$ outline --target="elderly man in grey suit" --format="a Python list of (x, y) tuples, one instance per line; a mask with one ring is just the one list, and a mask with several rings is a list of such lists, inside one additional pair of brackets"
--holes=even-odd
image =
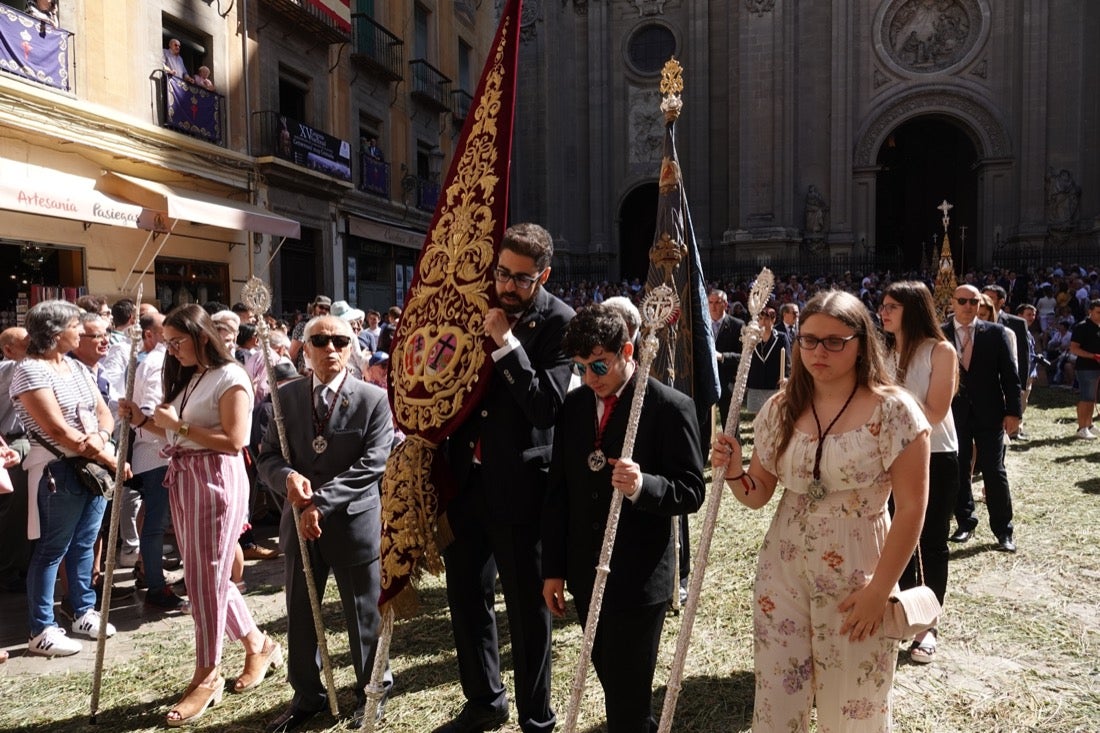
[(309, 321), (304, 332), (304, 346), (313, 374), (278, 388), (290, 455), (287, 461), (281, 453), (276, 424), (272, 424), (265, 435), (257, 463), (261, 477), (271, 487), (285, 487), (287, 497), (280, 528), (280, 541), (286, 560), (286, 596), (288, 623), (289, 680), (295, 692), (291, 706), (269, 725), (267, 731), (282, 733), (295, 730), (327, 706), (327, 694), (321, 680), (316, 638), (291, 504), (301, 509), (300, 532), (307, 539), (317, 591), (322, 595), (330, 570), (335, 577), (341, 600), (357, 682), (355, 723), (360, 723), (375, 653), (379, 623), (380, 483), (393, 438), (393, 424), (385, 392), (352, 376), (346, 368), (354, 336), (346, 320), (325, 315)]

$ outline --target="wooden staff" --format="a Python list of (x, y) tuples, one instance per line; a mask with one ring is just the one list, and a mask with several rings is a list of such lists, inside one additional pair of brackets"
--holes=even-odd
[[(108, 620), (111, 603), (116, 556), (115, 551), (120, 524), (127, 455), (130, 441), (130, 417), (126, 417), (118, 424), (119, 442), (116, 457), (115, 488), (112, 503), (107, 542), (99, 629), (97, 633), (96, 655), (90, 706), (90, 723), (96, 723), (101, 688)], [(132, 402), (138, 354), (142, 339), (140, 320), (136, 320), (130, 331), (131, 344), (125, 383), (125, 399)], [(139, 283), (136, 300), (136, 307), (139, 311), (143, 295), (143, 284)]]
[[(645, 336), (642, 341), (640, 364), (636, 370), (637, 378), (622, 449), (621, 458), (631, 458), (646, 390), (649, 371), (659, 345), (656, 333), (674, 319), (679, 309), (679, 299), (671, 288), (663, 284), (647, 293), (641, 307)], [(610, 506), (587, 618), (581, 651), (575, 674), (565, 728), (566, 733), (573, 733), (575, 730), (604, 593), (610, 569), (610, 560), (615, 540), (623, 496), (621, 492), (612, 489)]]
[[(716, 524), (725, 478), (726, 468), (714, 470), (710, 493), (707, 498), (707, 510), (696, 554), (696, 563), (691, 579), (689, 595), (684, 609), (658, 731), (662, 733), (669, 733), (682, 684), (683, 672), (707, 563), (710, 545)], [(759, 317), (774, 287), (774, 276), (768, 268), (764, 268), (751, 288), (748, 305), (751, 320), (742, 330), (742, 355), (739, 363), (724, 432), (731, 438), (736, 436), (742, 402), (745, 393), (752, 352), (762, 335)]]
[[(264, 316), (270, 308), (270, 293), (265, 283), (253, 275), (242, 289), (242, 301), (257, 318), (257, 334), (260, 340), (267, 377), (269, 381), (274, 421), (277, 430), (282, 458), (289, 464), (291, 460), (290, 449), (285, 429), (284, 419), (274, 367), (270, 355), (269, 330)], [(325, 681), (330, 711), (334, 717), (339, 717), (338, 704), (332, 666), (327, 644), (319, 597), (314, 577), (306, 538), (302, 534), (300, 524), (301, 509), (291, 504), (294, 525), (298, 536), (302, 564)]]
[(373, 733), (377, 717), (378, 707), (385, 691), (383, 680), (388, 661), (394, 623), (394, 612), (392, 603), (387, 605), (383, 613), (380, 632), (376, 645), (375, 658), (370, 681), (365, 689), (366, 703), (360, 729)]

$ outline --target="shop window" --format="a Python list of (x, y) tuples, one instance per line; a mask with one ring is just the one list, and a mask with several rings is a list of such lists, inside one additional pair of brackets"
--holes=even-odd
[(166, 313), (176, 306), (194, 303), (200, 305), (212, 301), (229, 303), (229, 273), (228, 264), (158, 257), (155, 264), (155, 277), (156, 295), (160, 310)]
[(63, 299), (72, 302), (88, 292), (85, 286), (84, 249), (60, 247), (28, 241), (0, 240), (0, 302), (0, 330), (17, 324), (28, 307), (44, 300)]

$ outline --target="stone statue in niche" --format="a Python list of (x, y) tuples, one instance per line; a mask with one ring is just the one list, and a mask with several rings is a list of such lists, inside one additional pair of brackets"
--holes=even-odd
[(828, 229), (829, 208), (824, 198), (815, 185), (811, 184), (806, 195), (804, 236), (808, 239), (820, 239), (824, 237)]
[(1046, 203), (1048, 224), (1055, 228), (1061, 228), (1072, 227), (1077, 221), (1080, 199), (1081, 189), (1067, 169), (1062, 169), (1056, 173), (1051, 167), (1046, 176)]

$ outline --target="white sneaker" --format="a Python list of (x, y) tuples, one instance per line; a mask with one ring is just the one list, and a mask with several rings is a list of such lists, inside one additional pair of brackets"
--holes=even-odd
[[(93, 639), (98, 639), (99, 630), (101, 621), (101, 616), (99, 612), (92, 608), (73, 622), (72, 627), (73, 634), (82, 634)], [(106, 630), (106, 637), (110, 638), (117, 632), (113, 624), (108, 623)]]
[(1076, 433), (1076, 437), (1079, 439), (1088, 440), (1095, 440), (1097, 437), (1090, 429), (1088, 426), (1080, 428)]
[(75, 654), (82, 650), (82, 644), (75, 640), (68, 638), (65, 631), (57, 626), (50, 626), (38, 635), (29, 640), (27, 650), (29, 654), (51, 657), (58, 656), (67, 656)]
[(121, 550), (118, 555), (117, 565), (121, 568), (133, 568), (137, 562), (141, 560), (141, 555), (139, 550), (132, 551)]

